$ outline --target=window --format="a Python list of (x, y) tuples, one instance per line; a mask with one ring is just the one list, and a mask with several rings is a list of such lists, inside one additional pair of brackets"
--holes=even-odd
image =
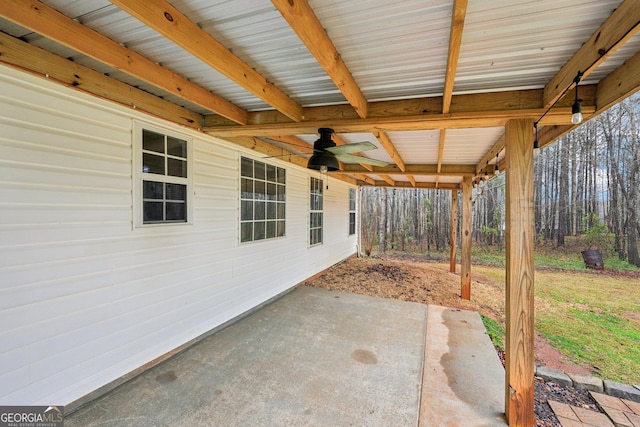
[(321, 244), (323, 240), (323, 183), (321, 179), (311, 178), (310, 189), (310, 246)]
[(356, 191), (354, 188), (350, 188), (349, 191), (349, 235), (352, 235), (356, 233)]
[(240, 238), (241, 242), (247, 242), (281, 237), (285, 235), (286, 189), (286, 180), (285, 169), (266, 164), (249, 158), (241, 157), (241, 197)]
[(136, 198), (138, 202), (136, 225), (176, 223), (188, 223), (191, 216), (190, 197), (191, 180), (190, 173), (191, 168), (190, 143), (186, 138), (147, 126), (136, 126), (136, 139), (134, 159), (136, 165), (134, 175), (136, 179)]

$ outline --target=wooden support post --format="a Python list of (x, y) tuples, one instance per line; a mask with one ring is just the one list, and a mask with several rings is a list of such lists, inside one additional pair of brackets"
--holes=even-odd
[(471, 292), (471, 254), (472, 232), (472, 181), (471, 177), (464, 177), (462, 185), (462, 194), (463, 198), (462, 205), (461, 243), (461, 296), (463, 299), (470, 300)]
[(533, 178), (533, 121), (526, 119), (509, 120), (505, 128), (506, 150), (506, 357), (505, 411), (510, 426), (533, 426), (535, 421), (534, 416), (534, 216), (533, 199), (534, 195)]
[(452, 193), (452, 198), (450, 230), (450, 273), (456, 273), (457, 238), (458, 216), (458, 191), (453, 189)]

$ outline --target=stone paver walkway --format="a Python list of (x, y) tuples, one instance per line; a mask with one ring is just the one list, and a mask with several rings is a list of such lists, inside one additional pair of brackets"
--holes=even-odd
[(581, 427), (585, 426), (606, 427), (614, 427), (614, 425), (606, 415), (602, 413), (550, 400), (548, 402), (562, 426), (563, 427)]
[(640, 427), (640, 403), (635, 402), (615, 397), (600, 393), (590, 392), (590, 394), (604, 413), (597, 412), (554, 401), (548, 402), (563, 427), (586, 427), (590, 426), (601, 427)]
[(598, 405), (609, 417), (617, 427), (640, 427), (640, 403), (635, 402), (628, 400), (615, 397), (600, 393), (590, 392), (591, 395), (596, 401)]

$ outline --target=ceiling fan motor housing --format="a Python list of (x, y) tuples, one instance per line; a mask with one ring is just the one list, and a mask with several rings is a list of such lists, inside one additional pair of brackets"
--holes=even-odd
[(309, 160), (307, 166), (310, 169), (319, 170), (336, 171), (340, 170), (338, 160), (334, 154), (325, 150), (329, 148), (337, 146), (332, 140), (333, 129), (329, 128), (321, 128), (317, 130), (320, 134), (320, 138), (314, 142), (314, 154)]
[(320, 138), (314, 142), (314, 150), (324, 150), (327, 148), (335, 147), (336, 145), (332, 139), (332, 134), (334, 133), (333, 129), (329, 128), (319, 128), (318, 131), (320, 135)]

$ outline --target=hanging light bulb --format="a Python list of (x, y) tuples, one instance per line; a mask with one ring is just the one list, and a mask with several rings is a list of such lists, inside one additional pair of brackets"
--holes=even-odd
[(572, 105), (572, 113), (571, 120), (572, 124), (580, 124), (583, 120), (581, 105), (581, 101), (578, 97), (578, 84), (580, 81), (582, 73), (578, 72), (577, 76), (574, 78), (575, 88), (575, 99)]
[(494, 175), (497, 176), (500, 174), (499, 165), (499, 158), (497, 153), (496, 156), (496, 161), (494, 167)]
[(535, 135), (534, 144), (533, 149), (534, 147), (534, 153), (535, 151), (540, 149), (540, 146), (538, 138), (538, 122), (534, 122)]
[[(576, 100), (572, 106), (572, 113), (571, 120), (572, 124), (579, 124), (583, 121), (583, 117), (581, 109), (581, 104), (580, 100), (576, 99)], [(576, 92), (577, 94), (577, 89)]]

